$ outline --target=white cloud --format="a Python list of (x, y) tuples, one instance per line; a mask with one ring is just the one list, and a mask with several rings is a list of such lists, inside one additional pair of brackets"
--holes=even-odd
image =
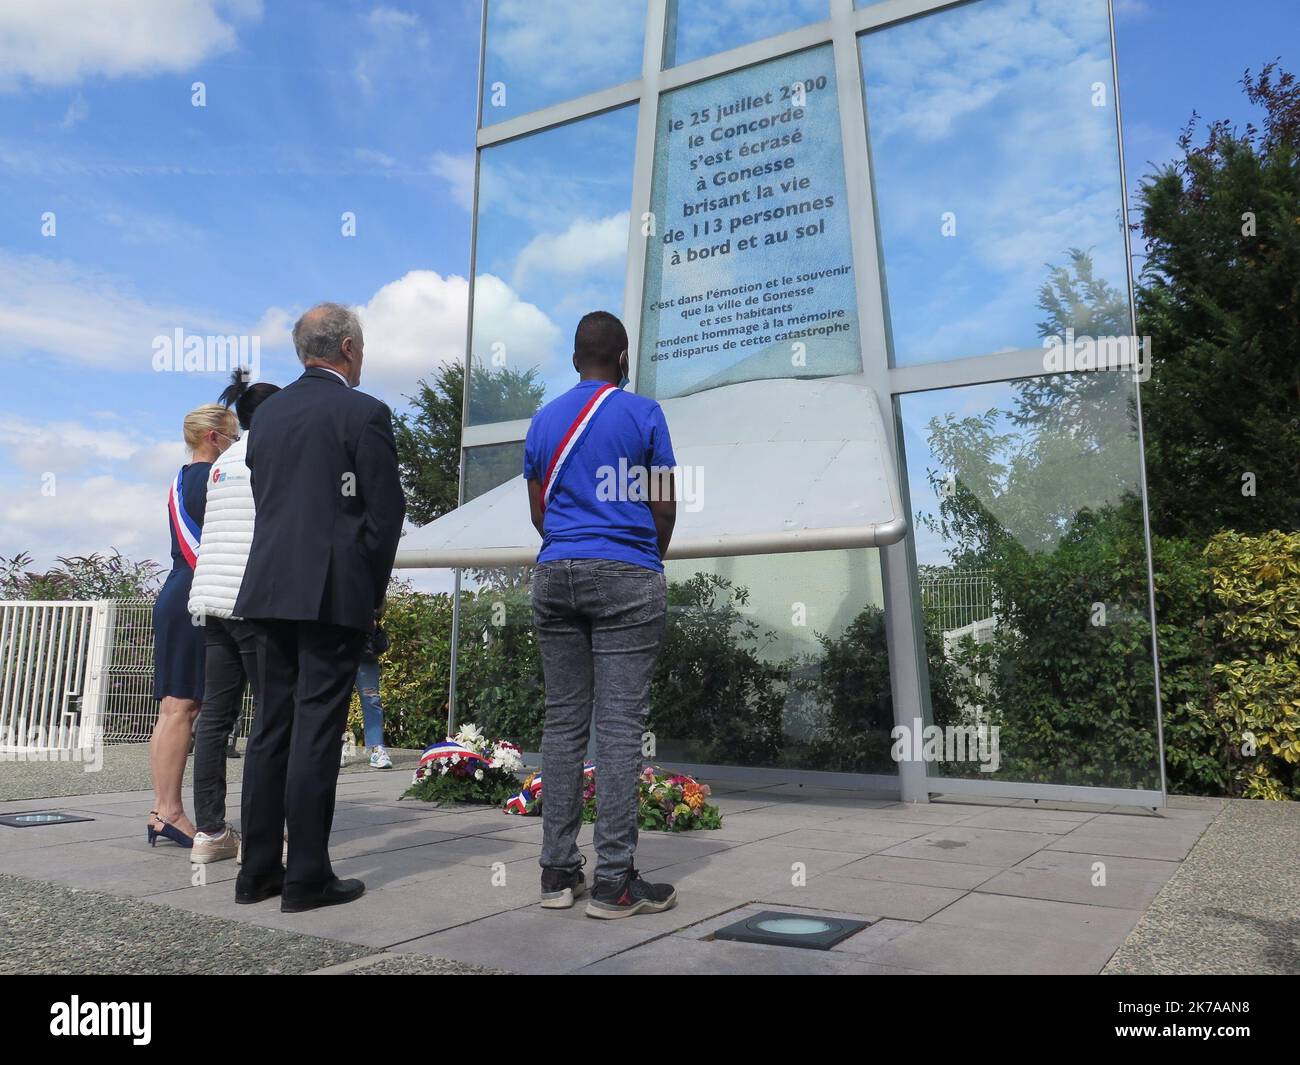
[(465, 210), (472, 211), (474, 195), (474, 158), (472, 154), (452, 154), (440, 151), (435, 155), (431, 165), (433, 173), (447, 181), (453, 200)]
[(169, 550), (166, 523), (166, 477), (151, 484), (124, 480), (109, 474), (80, 479), (59, 478), (53, 495), (43, 494), (38, 478), (8, 483), (0, 497), (0, 524), (4, 529), (4, 543), (0, 553), (11, 556), (23, 550), (32, 553), (39, 568), (51, 564), (56, 556), (106, 552), (113, 546), (137, 561), (150, 558), (169, 567)]
[[(363, 371), (363, 389), (399, 406), (401, 396), (413, 394), (418, 381), (431, 375), (439, 366), (464, 361), (469, 282), (456, 275), (444, 277), (431, 270), (415, 270), (381, 288), (359, 311), (364, 330), (366, 355)], [(480, 275), (475, 290), (476, 317), (481, 339), (475, 347), (490, 351), (491, 343), (503, 342), (509, 362), (517, 367), (549, 363), (561, 340), (561, 332), (541, 309), (520, 299), (511, 287), (493, 275)]]
[(69, 105), (61, 122), (62, 128), (69, 129), (83, 121), (88, 117), (89, 109), (87, 102), (83, 94), (78, 92)]
[(599, 220), (579, 219), (560, 234), (540, 234), (532, 239), (519, 254), (516, 260), (513, 282), (515, 289), (522, 289), (529, 274), (536, 269), (563, 275), (579, 275), (591, 270), (615, 268), (620, 274), (627, 255), (629, 213), (625, 211)]
[(398, 161), (393, 157), (379, 150), (366, 148), (357, 148), (354, 152), (355, 157), (362, 163), (369, 167), (377, 167), (381, 169), (391, 169), (395, 167)]
[(384, 76), (404, 74), (416, 54), (426, 52), (430, 45), (430, 37), (416, 14), (383, 6), (371, 9), (365, 20), (365, 44), (358, 52), (353, 72), (357, 83), (367, 95), (375, 90), (375, 82)]
[(645, 16), (645, 4), (628, 2), (575, 2), (571, 0), (533, 0), (526, 4), (500, 5), (499, 13), (490, 11), (491, 57), (508, 85), (515, 81), (548, 98), (572, 86), (575, 71), (581, 71), (582, 82), (601, 86), (612, 85), (639, 75)]
[(146, 76), (187, 71), (206, 59), (236, 47), (237, 35), (233, 22), (261, 18), (260, 3), (225, 0), (98, 0), (94, 4), (78, 0), (8, 0), (0, 6), (0, 90), (13, 90), (27, 85), (58, 86), (77, 84), (91, 77)]
[(136, 295), (120, 279), (70, 263), (33, 255), (20, 256), (0, 251), (0, 334), (7, 339), (2, 354), (13, 358), (35, 353), (86, 365), (142, 370), (151, 367), (154, 337), (173, 335), (176, 328), (203, 335), (239, 335), (247, 329), (201, 311), (151, 302)]
[(153, 439), (114, 424), (121, 419), (59, 420), (43, 423), (9, 415), (0, 426), (0, 465), (9, 472), (0, 485), (0, 554), (11, 556), (23, 550), (32, 554), (38, 567), (49, 566), (58, 555), (86, 554), (115, 547), (137, 560), (149, 558), (166, 564), (169, 549), (165, 512), (166, 486), (188, 457), (180, 439)]

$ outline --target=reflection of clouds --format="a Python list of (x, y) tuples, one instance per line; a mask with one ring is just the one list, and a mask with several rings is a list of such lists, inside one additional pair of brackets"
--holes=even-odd
[[(633, 105), (485, 149), (481, 154), (477, 240), (477, 286), (495, 283), (522, 305), (508, 312), (503, 292), (501, 308), (489, 314), (480, 308), (480, 287), (475, 287), (475, 357), (491, 358), (491, 341), (506, 332), (507, 358), (512, 368), (540, 367), (548, 398), (573, 383), (567, 341), (582, 314), (598, 308), (622, 315), (637, 110)], [(533, 320), (523, 306), (541, 317)]]
[[(488, 7), (487, 46), (485, 74), (484, 125), (630, 80), (640, 76), (646, 9), (645, 0), (490, 0)], [(492, 85), (498, 81), (506, 85), (507, 107), (491, 107)]]
[[(1097, 276), (1123, 286), (1124, 264), (1106, 5), (1102, 0), (983, 0), (978, 4), (941, 13), (865, 36), (862, 48), (879, 208), (897, 356), (901, 363), (965, 356), (1037, 344), (1037, 291), (1047, 276), (1047, 263), (1062, 264), (1071, 245), (1093, 250)], [(941, 235), (943, 213), (956, 214), (957, 236)], [(1092, 106), (1093, 83), (1106, 85), (1106, 107)]]
[(602, 269), (613, 271), (616, 276), (621, 276), (627, 253), (629, 211), (599, 219), (576, 219), (564, 232), (552, 234), (544, 233), (533, 238), (517, 256), (513, 283), (516, 288), (522, 287), (533, 270), (545, 270), (569, 276)]
[(779, 34), (829, 17), (829, 0), (783, 0), (779, 4), (768, 0), (676, 0), (678, 26), (676, 56), (677, 65)]

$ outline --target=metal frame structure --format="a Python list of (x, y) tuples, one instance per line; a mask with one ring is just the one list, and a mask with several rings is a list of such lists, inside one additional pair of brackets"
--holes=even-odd
[[(639, 105), (630, 211), (624, 301), (632, 379), (635, 383), (648, 238), (641, 236), (641, 217), (651, 209), (651, 187), (660, 97), (665, 92), (827, 43), (833, 47), (864, 378), (879, 398), (907, 514), (911, 512), (897, 397), (908, 393), (1043, 376), (1043, 353), (1040, 348), (908, 366), (894, 366), (859, 49), (861, 34), (981, 0), (885, 0), (856, 10), (853, 0), (827, 0), (827, 19), (665, 70), (667, 33), (675, 24), (675, 0), (647, 0), (641, 77), (490, 125), (482, 126), (488, 13), (485, 0), (480, 43), (479, 101), (469, 316), (467, 328), (461, 491), (463, 500), (465, 449), (523, 440), (528, 421), (468, 425), (468, 412), (481, 151), (509, 141), (631, 104)], [(853, 777), (862, 787), (894, 786), (905, 801), (928, 801), (931, 794), (967, 794), (1050, 800), (1089, 801), (1159, 808), (1165, 804), (1162, 728), (1144, 452), (1139, 419), (1138, 440), (1153, 656), (1157, 663), (1156, 722), (1160, 756), (1160, 791), (930, 777), (926, 763), (900, 761), (898, 778)], [(880, 550), (893, 704), (897, 724), (926, 718), (929, 695), (913, 535)], [(1109, 12), (1123, 213), (1127, 251), (1128, 230), (1114, 37), (1113, 0), (1107, 0)], [(450, 701), (454, 724), (459, 594), (453, 619)], [(1131, 252), (1128, 257), (1130, 309), (1135, 322)], [(826, 779), (830, 775), (798, 773), (798, 779)]]

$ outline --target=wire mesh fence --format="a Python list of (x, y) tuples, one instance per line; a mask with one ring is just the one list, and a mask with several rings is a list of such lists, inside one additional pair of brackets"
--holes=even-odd
[(948, 634), (992, 619), (997, 614), (997, 600), (990, 573), (985, 570), (945, 570), (929, 569), (918, 575), (922, 604), (928, 624)]
[[(150, 738), (158, 710), (153, 694), (154, 659), (153, 599), (116, 600), (106, 676), (106, 693), (102, 718), (103, 742), (107, 744), (142, 742)], [(246, 736), (252, 721), (253, 705), (251, 694), (246, 684), (237, 732), (241, 736)]]

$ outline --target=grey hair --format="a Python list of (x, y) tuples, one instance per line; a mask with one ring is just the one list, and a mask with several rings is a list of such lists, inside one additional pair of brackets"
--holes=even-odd
[(333, 363), (340, 361), (340, 348), (344, 338), (351, 336), (359, 342), (363, 340), (361, 326), (358, 316), (351, 308), (332, 302), (323, 302), (311, 308), (300, 317), (294, 327), (292, 336), (296, 352), (301, 362), (305, 363), (309, 360), (320, 360)]

